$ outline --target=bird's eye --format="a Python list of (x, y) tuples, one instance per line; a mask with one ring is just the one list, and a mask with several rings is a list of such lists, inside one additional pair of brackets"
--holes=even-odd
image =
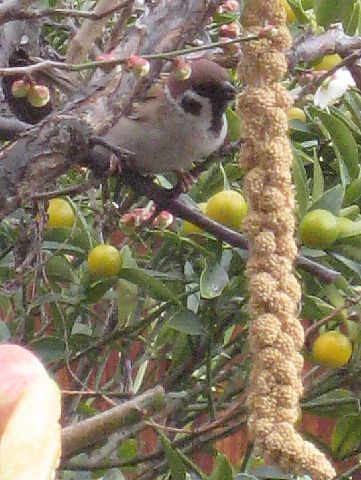
[(192, 115), (199, 116), (201, 112), (202, 106), (200, 102), (193, 98), (187, 95), (184, 95), (181, 101), (181, 105), (185, 112), (192, 114)]

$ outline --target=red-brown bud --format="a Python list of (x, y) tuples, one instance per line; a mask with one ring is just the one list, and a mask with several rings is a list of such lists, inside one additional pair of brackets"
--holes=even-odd
[[(106, 53), (102, 53), (96, 56), (96, 61), (106, 61), (110, 62), (114, 61), (115, 62), (117, 60), (114, 55), (114, 53), (115, 52), (111, 51)], [(122, 67), (120, 65), (116, 65), (113, 63), (108, 63), (110, 64), (105, 64), (100, 66), (100, 67), (104, 72), (108, 73), (116, 67), (118, 68)]]
[(192, 70), (190, 65), (185, 59), (180, 57), (177, 57), (172, 60), (173, 68), (175, 75), (178, 80), (187, 80), (191, 76)]
[(238, 1), (234, 0), (226, 0), (226, 1), (222, 3), (218, 9), (219, 14), (220, 13), (231, 12), (238, 12), (239, 10), (239, 5)]
[(240, 51), (240, 47), (239, 43), (227, 43), (230, 39), (226, 37), (222, 37), (218, 40), (220, 40), (220, 42), (225, 43), (222, 47), (223, 51), (228, 55), (234, 56), (238, 55)]
[(220, 28), (220, 36), (223, 37), (227, 37), (232, 39), (236, 38), (240, 35), (241, 31), (240, 26), (235, 22), (230, 22), (232, 23), (222, 25)]
[(142, 57), (137, 55), (131, 55), (127, 61), (126, 64), (127, 68), (133, 71), (134, 71), (134, 73), (140, 77), (143, 77), (149, 74), (150, 65), (148, 61)]
[(174, 220), (174, 219), (173, 215), (169, 212), (167, 211), (163, 211), (159, 213), (159, 214), (153, 221), (152, 223), (154, 227), (162, 228), (166, 228), (172, 225)]

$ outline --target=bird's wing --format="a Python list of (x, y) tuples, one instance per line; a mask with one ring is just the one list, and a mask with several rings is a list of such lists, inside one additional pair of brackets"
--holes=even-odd
[(133, 103), (131, 111), (127, 115), (128, 118), (140, 122), (148, 120), (149, 116), (154, 117), (155, 112), (154, 110), (158, 108), (159, 104), (159, 100), (164, 94), (164, 88), (163, 79), (161, 79), (152, 85), (147, 91), (145, 96), (140, 101), (136, 101)]

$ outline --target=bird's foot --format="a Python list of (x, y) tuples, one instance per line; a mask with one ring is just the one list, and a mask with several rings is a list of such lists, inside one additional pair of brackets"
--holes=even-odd
[(178, 171), (178, 170), (174, 172), (178, 179), (178, 181), (176, 185), (173, 190), (175, 194), (176, 193), (178, 194), (182, 193), (186, 193), (192, 186), (195, 182), (196, 181), (196, 177), (191, 173), (193, 172), (186, 172)]

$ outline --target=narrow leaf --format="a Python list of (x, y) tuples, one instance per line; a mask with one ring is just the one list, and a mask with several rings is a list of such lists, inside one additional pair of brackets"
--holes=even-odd
[(172, 447), (170, 443), (165, 436), (160, 434), (159, 431), (160, 437), (160, 441), (164, 450), (170, 469), (171, 475), (172, 480), (186, 480), (186, 472), (183, 461), (179, 454)]
[(324, 191), (324, 180), (322, 170), (318, 159), (316, 155), (314, 157), (313, 182), (313, 184), (312, 201), (315, 202), (323, 195)]
[(301, 219), (305, 214), (307, 212), (309, 199), (309, 190), (307, 181), (307, 177), (303, 162), (296, 149), (293, 162), (293, 174), (296, 190), (296, 197), (298, 205), (299, 213)]
[(214, 468), (210, 477), (210, 480), (233, 480), (233, 474), (231, 465), (225, 455), (219, 453), (216, 460), (216, 464)]
[(159, 280), (145, 270), (137, 268), (122, 268), (120, 271), (119, 276), (127, 280), (132, 283), (142, 287), (151, 294), (154, 298), (167, 301), (170, 300), (178, 303), (171, 290), (167, 287)]
[(351, 178), (357, 178), (359, 171), (358, 153), (357, 144), (353, 136), (347, 126), (340, 120), (336, 116), (317, 109), (316, 112), (317, 116), (321, 119), (323, 123), (330, 135), (336, 155), (340, 154), (348, 169), (349, 174)]

